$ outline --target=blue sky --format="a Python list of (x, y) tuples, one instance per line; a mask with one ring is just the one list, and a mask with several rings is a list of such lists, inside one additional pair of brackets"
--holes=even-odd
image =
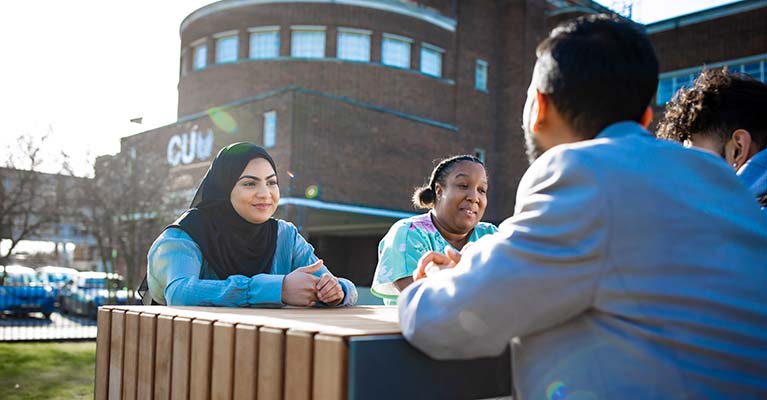
[[(709, 8), (724, 4), (736, 2), (732, 0), (635, 0), (630, 3), (633, 3), (633, 19), (639, 22), (646, 23), (650, 23)], [(629, 1), (603, 0), (597, 0), (596, 2), (608, 7), (618, 4), (629, 3)]]

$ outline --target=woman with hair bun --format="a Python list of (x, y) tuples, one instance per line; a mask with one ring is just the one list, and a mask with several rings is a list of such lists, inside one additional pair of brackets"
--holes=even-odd
[(371, 290), (374, 295), (384, 299), (385, 305), (394, 305), (400, 291), (413, 282), (412, 273), (416, 269), (419, 258), (428, 251), (443, 252), (447, 246), (460, 251), (466, 244), (477, 240), (484, 235), (495, 233), (498, 229), (490, 223), (480, 222), (486, 209), (488, 184), (486, 172), (482, 161), (472, 155), (459, 155), (442, 160), (432, 171), (428, 184), (415, 190), (413, 197), (413, 203), (416, 208), (429, 209), (427, 213), (400, 220), (394, 224), (379, 244), (377, 265)]

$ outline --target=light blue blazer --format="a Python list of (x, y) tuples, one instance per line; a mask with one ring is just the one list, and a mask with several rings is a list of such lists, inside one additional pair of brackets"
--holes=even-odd
[[(147, 278), (150, 294), (155, 301), (162, 304), (185, 306), (215, 306), (236, 307), (281, 306), (282, 281), (285, 275), (298, 268), (312, 264), (318, 260), (313, 248), (299, 233), (296, 227), (291, 223), (278, 219), (278, 230), (276, 250), (270, 273), (248, 277), (241, 275), (233, 275), (221, 281), (208, 266), (197, 243), (183, 230), (176, 228), (168, 228), (155, 240), (148, 253), (148, 273)], [(345, 293), (341, 306), (355, 305), (357, 299), (357, 291), (353, 282), (339, 277), (339, 282)], [(314, 274), (319, 277), (330, 270), (323, 266)]]
[(581, 398), (606, 399), (767, 399), (767, 220), (752, 195), (723, 160), (714, 155), (655, 138), (636, 123), (624, 122), (609, 126), (596, 139), (557, 146), (544, 153), (526, 172), (518, 189), (515, 215), (501, 224), (498, 233), (480, 238), (466, 253), (455, 269), (441, 271), (408, 287), (398, 298), (401, 329), (407, 339), (432, 357), (465, 359), (498, 355), (511, 343), (515, 399)]

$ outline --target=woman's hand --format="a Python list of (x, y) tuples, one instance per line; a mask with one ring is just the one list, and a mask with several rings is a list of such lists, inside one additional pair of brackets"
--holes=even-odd
[(310, 307), (315, 305), (318, 299), (316, 286), (320, 279), (312, 274), (319, 270), (323, 264), (323, 260), (319, 260), (313, 264), (298, 268), (285, 276), (283, 280), (281, 300), (286, 304), (295, 306)]
[(426, 253), (419, 259), (417, 268), (413, 273), (413, 280), (415, 281), (432, 275), (440, 270), (448, 268), (454, 268), (461, 259), (461, 253), (453, 249), (448, 247), (445, 254), (432, 251)]
[(317, 296), (319, 300), (329, 306), (336, 306), (343, 300), (344, 296), (343, 290), (337, 278), (330, 273), (324, 273), (315, 286), (317, 292)]

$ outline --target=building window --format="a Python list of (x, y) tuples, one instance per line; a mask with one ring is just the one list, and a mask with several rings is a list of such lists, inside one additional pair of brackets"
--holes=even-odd
[(249, 57), (252, 59), (266, 59), (279, 57), (280, 42), (279, 27), (275, 26), (268, 27), (261, 27), (248, 29), (250, 33), (249, 52)]
[(371, 31), (346, 28), (338, 28), (337, 51), (337, 58), (345, 60), (370, 62)]
[(216, 40), (216, 63), (218, 64), (236, 62), (238, 58), (238, 37), (236, 31), (232, 31), (213, 35)]
[(409, 69), (410, 67), (411, 39), (395, 35), (387, 34), (383, 34), (382, 51), (382, 63), (385, 65)]
[(205, 68), (207, 64), (207, 46), (203, 40), (198, 44), (193, 46), (193, 70), (200, 70)]
[(421, 67), (420, 69), (422, 73), (436, 77), (441, 77), (442, 73), (442, 57), (444, 50), (435, 46), (426, 43), (422, 43), (420, 55)]
[(486, 153), (484, 149), (479, 148), (475, 148), (474, 151), (474, 156), (479, 159), (482, 163), (485, 163), (486, 161)]
[(765, 68), (767, 68), (767, 61), (758, 62), (746, 64), (742, 65), (742, 73), (746, 74), (757, 80), (763, 82), (767, 82), (767, 78), (765, 75)]
[(184, 48), (181, 53), (180, 62), (180, 74), (182, 77), (188, 74), (188, 62), (189, 54), (188, 49)]
[(325, 55), (325, 27), (309, 26), (293, 26), (291, 40), (291, 56), (299, 58), (323, 58)]
[(276, 112), (274, 111), (270, 111), (263, 114), (263, 146), (266, 148), (270, 148), (275, 146), (276, 142), (276, 123), (277, 125)]
[(479, 59), (476, 61), (475, 74), (475, 89), (483, 91), (487, 91), (488, 64), (487, 62)]
[[(661, 106), (670, 101), (678, 90), (684, 87), (688, 87), (692, 85), (694, 81), (703, 69), (702, 67), (701, 67), (666, 73), (660, 75), (656, 99), (657, 105)], [(727, 67), (728, 71), (746, 74), (762, 82), (767, 82), (767, 57), (762, 55), (706, 65), (705, 68), (710, 69)]]

